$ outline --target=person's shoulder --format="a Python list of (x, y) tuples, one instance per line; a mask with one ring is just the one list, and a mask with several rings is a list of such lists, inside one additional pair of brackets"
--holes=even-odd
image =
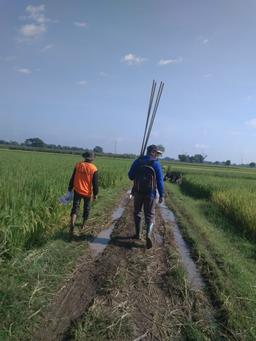
[(159, 160), (153, 160), (153, 164), (155, 168), (160, 169), (162, 169), (161, 164)]
[(144, 156), (139, 158), (141, 162), (142, 162), (146, 163), (151, 161), (149, 156), (147, 155)]
[(98, 170), (95, 164), (91, 163), (90, 164), (91, 169), (94, 169), (92, 170), (97, 171)]
[(133, 164), (138, 164), (142, 162), (143, 160), (143, 158), (141, 157), (136, 158), (133, 162)]

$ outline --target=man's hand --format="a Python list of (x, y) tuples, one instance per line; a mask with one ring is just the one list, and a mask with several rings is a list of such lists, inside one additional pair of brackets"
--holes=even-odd
[(97, 200), (97, 195), (93, 195), (93, 201)]
[(160, 205), (163, 201), (163, 197), (159, 197), (159, 203)]

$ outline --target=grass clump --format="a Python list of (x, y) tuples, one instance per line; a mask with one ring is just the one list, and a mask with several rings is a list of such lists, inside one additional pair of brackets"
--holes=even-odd
[(78, 341), (87, 340), (130, 340), (129, 336), (131, 335), (131, 327), (129, 317), (127, 313), (120, 311), (115, 312), (111, 311), (106, 307), (98, 302), (94, 302), (96, 303), (91, 307), (89, 311), (85, 316), (82, 322), (78, 323), (73, 338)]
[(84, 253), (84, 246), (67, 243), (63, 240), (56, 240), (44, 248), (25, 252), (22, 252), (9, 262), (4, 262), (1, 267), (0, 274), (0, 298), (1, 302), (0, 309), (0, 331), (3, 339), (8, 339), (19, 340), (31, 338), (32, 331), (51, 298), (62, 280), (67, 277), (74, 267), (76, 259)]
[(256, 277), (255, 262), (255, 243), (246, 239), (240, 234), (235, 233), (234, 228), (230, 222), (214, 204), (209, 201), (200, 199), (196, 200), (183, 194), (178, 187), (168, 185), (168, 193), (167, 204), (174, 210), (179, 224), (182, 229), (184, 235), (192, 247), (192, 253), (196, 262), (200, 267), (206, 281), (209, 295), (216, 310), (215, 318), (225, 337), (240, 340), (256, 338), (256, 318), (255, 314), (256, 308), (256, 291), (254, 286)]

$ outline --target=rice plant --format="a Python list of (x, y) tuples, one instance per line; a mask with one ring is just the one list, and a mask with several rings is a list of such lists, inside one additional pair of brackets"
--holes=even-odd
[(192, 171), (187, 169), (181, 185), (181, 188), (183, 192), (197, 199), (207, 199), (213, 202), (235, 225), (238, 230), (243, 234), (249, 237), (256, 239), (256, 173), (251, 170), (236, 169), (234, 174), (231, 176), (227, 169), (219, 169), (217, 175), (215, 169), (212, 169), (212, 174), (208, 166), (206, 173), (203, 173), (203, 166), (200, 166), (197, 174), (194, 167)]
[[(75, 165), (82, 157), (70, 155), (18, 151), (0, 150), (0, 156), (1, 160), (0, 167), (0, 255), (11, 256), (20, 250), (30, 248), (43, 242), (61, 228), (64, 220), (69, 214), (70, 207), (64, 207), (59, 204), (58, 198), (67, 191), (69, 180)], [(95, 163), (99, 171), (99, 186), (103, 189), (116, 186), (122, 182), (128, 185), (127, 172), (131, 161), (122, 159), (96, 158)]]

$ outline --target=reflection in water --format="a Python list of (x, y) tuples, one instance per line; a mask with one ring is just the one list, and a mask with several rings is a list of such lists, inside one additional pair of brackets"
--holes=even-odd
[(155, 237), (157, 242), (159, 245), (163, 245), (164, 244), (164, 240), (162, 236), (158, 233), (156, 233)]
[(195, 289), (200, 289), (204, 287), (204, 282), (200, 273), (196, 267), (196, 266), (190, 255), (189, 249), (185, 241), (182, 236), (173, 213), (163, 202), (161, 205), (160, 203), (160, 209), (163, 219), (167, 222), (172, 224), (174, 237), (179, 250), (182, 262), (188, 274), (188, 277), (191, 283)]
[(93, 257), (95, 257), (102, 253), (108, 244), (110, 240), (110, 236), (113, 230), (114, 226), (114, 224), (112, 224), (109, 228), (104, 230), (100, 232), (96, 238), (90, 243), (89, 243), (91, 251)]
[(118, 207), (114, 212), (112, 216), (112, 220), (114, 221), (120, 219), (123, 214), (125, 208), (123, 207)]
[(96, 238), (91, 242), (89, 244), (91, 251), (92, 256), (95, 257), (102, 253), (108, 244), (110, 240), (110, 237), (115, 225), (116, 220), (120, 219), (123, 214), (125, 207), (123, 207), (125, 204), (125, 199), (118, 208), (113, 212), (112, 217), (112, 225), (108, 228), (100, 232)]

